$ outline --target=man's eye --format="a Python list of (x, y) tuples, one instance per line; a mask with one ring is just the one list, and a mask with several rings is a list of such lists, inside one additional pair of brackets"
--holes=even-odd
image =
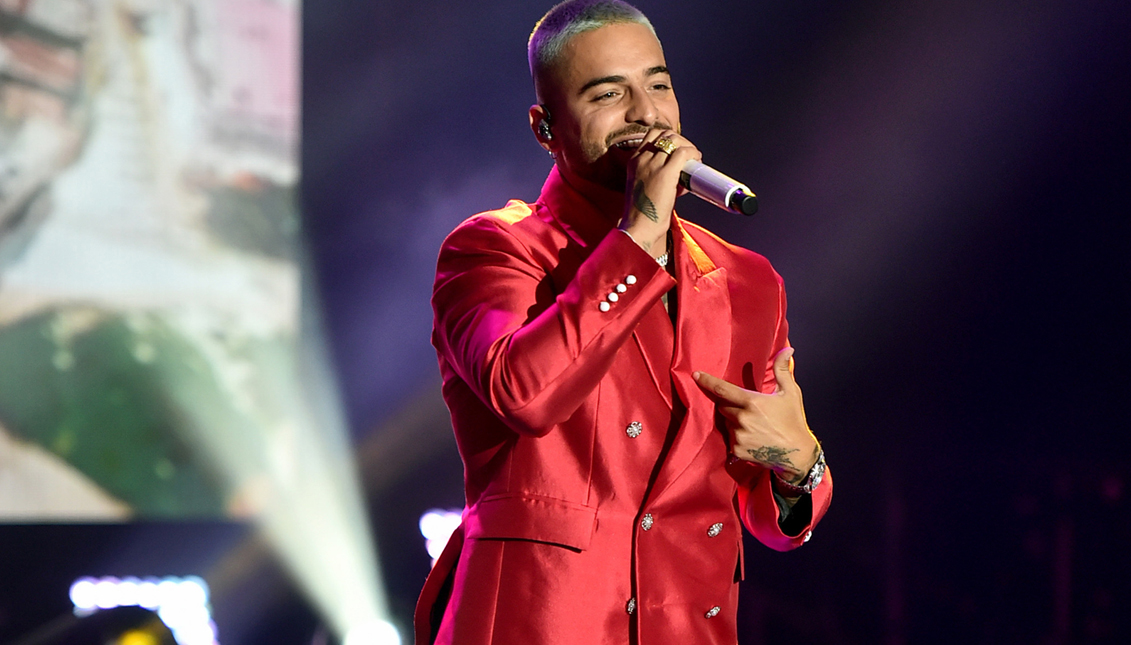
[(610, 90), (595, 97), (599, 100), (603, 100), (612, 98), (617, 96), (617, 91)]
[(671, 90), (670, 86), (664, 83), (658, 83), (654, 85), (653, 84), (653, 89), (656, 90)]

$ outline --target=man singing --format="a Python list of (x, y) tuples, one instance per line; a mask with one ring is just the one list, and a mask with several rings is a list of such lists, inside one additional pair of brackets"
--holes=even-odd
[(571, 0), (555, 6), (538, 22), (529, 40), (528, 56), (538, 102), (528, 110), (533, 134), (556, 161), (535, 204), (511, 201), (502, 209), (473, 216), (458, 226), (441, 247), (433, 296), (434, 332), (445, 396), (465, 470), (466, 512), (423, 589), (415, 621), (417, 644), (735, 644), (738, 582), (742, 575), (742, 525), (772, 549), (785, 550), (803, 545), (830, 502), (832, 484), (820, 446), (807, 426), (799, 388), (793, 379), (782, 282), (764, 257), (730, 244), (674, 215), (681, 168), (701, 153), (680, 132), (679, 108), (660, 44), (646, 16), (620, 0)]

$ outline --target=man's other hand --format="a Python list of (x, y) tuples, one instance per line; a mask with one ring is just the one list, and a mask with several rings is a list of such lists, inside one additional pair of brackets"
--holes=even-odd
[(794, 378), (793, 348), (786, 347), (775, 356), (773, 367), (777, 385), (775, 393), (765, 394), (744, 388), (704, 372), (695, 372), (693, 376), (700, 388), (714, 400), (731, 436), (733, 454), (742, 459), (758, 463), (777, 472), (784, 479), (791, 482), (802, 481), (815, 463), (821, 448), (807, 425), (800, 388)]

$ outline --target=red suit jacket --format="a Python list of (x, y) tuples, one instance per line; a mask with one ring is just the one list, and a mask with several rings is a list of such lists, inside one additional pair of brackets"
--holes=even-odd
[[(512, 201), (503, 209), (473, 216), (458, 227), (441, 246), (434, 292), (434, 333), (446, 400), (465, 469), (466, 508), (463, 521), (430, 574), (417, 608), (416, 643), (591, 645), (597, 643), (736, 643), (737, 584), (742, 572), (742, 523), (764, 544), (781, 551), (801, 546), (828, 506), (833, 485), (829, 474), (812, 494), (811, 522), (794, 536), (783, 534), (767, 469), (729, 458), (729, 440), (717, 421), (714, 404), (691, 379), (700, 369), (763, 393), (775, 390), (771, 358), (788, 343), (782, 280), (762, 256), (728, 244), (698, 226), (673, 218), (674, 278), (614, 226), (624, 206), (620, 192), (586, 198), (553, 169), (536, 204)], [(660, 298), (675, 287), (675, 327)]]

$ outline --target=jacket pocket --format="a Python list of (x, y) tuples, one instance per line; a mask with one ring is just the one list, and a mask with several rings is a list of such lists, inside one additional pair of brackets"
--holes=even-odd
[(524, 539), (560, 545), (580, 551), (588, 549), (596, 524), (597, 508), (553, 498), (530, 496), (500, 496), (482, 499), (470, 510), (464, 520), (466, 537), (470, 539)]

